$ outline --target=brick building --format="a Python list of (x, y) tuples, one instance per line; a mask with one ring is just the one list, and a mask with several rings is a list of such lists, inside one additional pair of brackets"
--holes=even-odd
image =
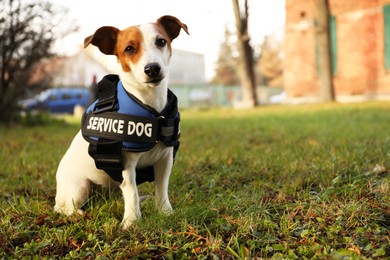
[[(390, 0), (330, 0), (330, 26), (331, 46), (333, 79), (337, 101), (390, 98)], [(315, 0), (286, 0), (286, 15), (284, 84), (288, 101), (318, 101), (320, 93), (318, 79), (318, 60), (316, 46), (315, 22), (316, 17)]]

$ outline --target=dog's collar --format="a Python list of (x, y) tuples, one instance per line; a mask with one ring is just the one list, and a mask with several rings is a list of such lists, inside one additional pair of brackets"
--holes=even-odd
[(176, 153), (179, 146), (180, 128), (180, 114), (178, 111), (177, 98), (172, 91), (168, 90), (167, 103), (165, 107), (160, 113), (143, 103), (130, 93), (125, 90), (117, 75), (106, 75), (98, 84), (98, 93), (99, 99), (88, 108), (83, 116), (81, 129), (83, 137), (90, 143), (89, 148), (89, 153), (94, 159), (97, 168), (105, 170), (115, 180), (121, 181), (122, 174), (115, 174), (111, 175), (109, 171), (122, 171), (123, 167), (122, 158), (121, 151), (141, 152), (149, 150), (159, 141), (163, 142), (168, 146), (173, 146)]

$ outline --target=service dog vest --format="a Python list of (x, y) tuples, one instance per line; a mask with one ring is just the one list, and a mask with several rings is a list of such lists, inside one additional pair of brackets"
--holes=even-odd
[[(117, 75), (106, 75), (98, 84), (98, 93), (99, 97), (86, 111), (83, 116), (82, 123), (82, 134), (85, 140), (89, 141), (89, 154), (95, 161), (96, 168), (106, 171), (112, 179), (121, 182), (123, 166), (122, 151), (137, 152), (142, 152), (147, 151), (153, 148), (158, 141), (164, 142), (166, 146), (174, 146), (174, 156), (179, 147), (180, 127), (180, 116), (177, 105), (177, 97), (168, 89), (168, 101), (164, 109), (159, 113), (152, 108), (144, 104), (134, 96), (126, 91), (123, 86)], [(154, 177), (153, 166), (145, 169), (137, 169), (137, 184), (147, 181), (153, 181)]]

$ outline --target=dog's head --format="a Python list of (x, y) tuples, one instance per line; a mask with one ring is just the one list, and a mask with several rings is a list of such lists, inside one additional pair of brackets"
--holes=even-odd
[(106, 26), (99, 28), (95, 33), (84, 40), (84, 48), (91, 44), (97, 46), (102, 53), (109, 55), (116, 55), (122, 68), (121, 79), (130, 85), (155, 87), (167, 81), (169, 71), (168, 69), (169, 61), (172, 53), (171, 42), (179, 35), (181, 28), (189, 35), (187, 26), (174, 16), (162, 16), (154, 23), (128, 27), (124, 30), (120, 30), (114, 27)]

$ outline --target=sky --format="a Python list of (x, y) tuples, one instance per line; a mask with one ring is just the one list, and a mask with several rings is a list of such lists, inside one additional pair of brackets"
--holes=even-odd
[[(206, 79), (208, 80), (212, 78), (220, 46), (224, 39), (224, 31), (226, 26), (234, 31), (234, 16), (231, 0), (113, 0), (107, 1), (85, 0), (51, 0), (52, 2), (68, 9), (69, 19), (73, 20), (79, 27), (79, 31), (66, 37), (55, 47), (64, 54), (72, 55), (81, 48), (84, 38), (92, 34), (101, 26), (112, 26), (123, 29), (129, 26), (156, 21), (160, 16), (167, 15), (175, 16), (188, 26), (190, 35), (185, 34), (183, 30), (179, 37), (174, 40), (172, 44), (173, 48), (203, 54), (205, 58)], [(257, 46), (263, 41), (264, 36), (274, 34), (281, 36), (284, 30), (285, 16), (285, 0), (249, 0), (249, 29), (252, 40), (252, 45)]]

